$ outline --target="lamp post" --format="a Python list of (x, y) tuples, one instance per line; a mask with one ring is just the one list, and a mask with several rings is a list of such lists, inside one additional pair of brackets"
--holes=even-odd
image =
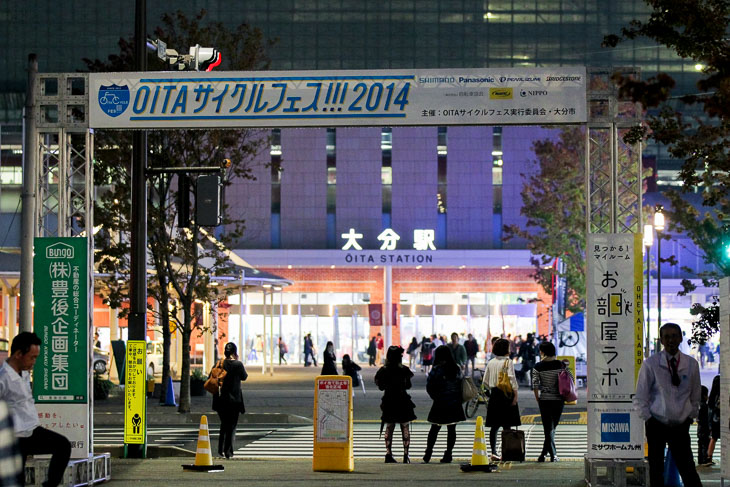
[(647, 311), (646, 318), (646, 336), (645, 357), (649, 357), (650, 345), (650, 308), (651, 304), (650, 295), (650, 250), (653, 243), (653, 232), (654, 228), (652, 224), (644, 224), (643, 240), (643, 244), (645, 248), (646, 264), (646, 278), (647, 282), (646, 287), (646, 307)]
[(661, 247), (661, 233), (665, 228), (665, 216), (663, 212), (663, 205), (655, 205), (654, 223), (654, 227), (657, 232), (657, 343), (655, 347), (655, 353), (659, 353), (659, 330), (662, 324), (661, 317)]

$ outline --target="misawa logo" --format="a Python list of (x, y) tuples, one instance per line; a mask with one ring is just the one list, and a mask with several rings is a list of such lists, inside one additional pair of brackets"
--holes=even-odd
[(102, 85), (99, 89), (98, 96), (99, 106), (103, 112), (112, 117), (116, 117), (122, 114), (126, 110), (129, 105), (130, 99), (130, 94), (129, 89), (126, 85), (120, 86), (114, 84), (110, 86), (106, 86)]

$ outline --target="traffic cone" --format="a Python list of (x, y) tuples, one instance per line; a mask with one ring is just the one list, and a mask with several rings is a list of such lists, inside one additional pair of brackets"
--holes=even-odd
[(163, 405), (166, 406), (177, 406), (175, 399), (175, 395), (172, 376), (168, 376), (168, 380), (167, 389), (165, 396), (165, 401)]
[(182, 465), (183, 469), (197, 471), (223, 471), (224, 469), (223, 465), (213, 465), (208, 428), (207, 415), (202, 415), (200, 426), (194, 465)]
[(490, 464), (487, 458), (487, 451), (483, 426), (483, 418), (478, 415), (476, 422), (475, 431), (475, 435), (472, 458), (470, 464), (462, 464), (460, 467), (462, 471), (466, 472), (477, 471), (490, 472), (496, 470), (496, 465)]

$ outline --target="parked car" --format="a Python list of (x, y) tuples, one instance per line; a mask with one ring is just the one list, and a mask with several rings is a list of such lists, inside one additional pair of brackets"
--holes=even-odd
[(93, 352), (93, 364), (92, 362), (93, 369), (96, 374), (102, 375), (108, 372), (109, 366), (109, 354), (105, 351), (99, 348), (94, 347)]

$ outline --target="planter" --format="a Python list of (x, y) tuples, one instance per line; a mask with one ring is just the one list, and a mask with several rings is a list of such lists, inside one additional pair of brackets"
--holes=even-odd
[(201, 396), (205, 395), (205, 391), (204, 386), (205, 381), (191, 378), (190, 381), (190, 392), (191, 396)]

